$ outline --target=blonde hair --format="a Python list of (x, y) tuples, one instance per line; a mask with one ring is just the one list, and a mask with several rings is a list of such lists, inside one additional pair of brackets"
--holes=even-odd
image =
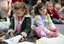
[(29, 14), (29, 8), (22, 2), (16, 2), (14, 5), (14, 9), (18, 10), (16, 9), (22, 9), (23, 12), (25, 10), (24, 16), (25, 15)]
[(49, 4), (52, 4), (53, 6), (53, 3), (49, 1), (47, 1), (45, 5), (47, 8)]
[(56, 3), (54, 7), (60, 7), (61, 9), (61, 4), (57, 3)]

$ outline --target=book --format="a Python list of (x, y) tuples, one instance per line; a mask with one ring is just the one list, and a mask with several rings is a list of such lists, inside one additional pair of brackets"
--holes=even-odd
[(20, 44), (36, 44), (34, 43), (25, 41), (23, 42), (17, 43)]
[(36, 44), (64, 44), (64, 38), (48, 38), (44, 37), (36, 41)]
[(18, 44), (18, 43), (22, 36), (21, 35), (17, 35), (19, 36), (16, 36), (6, 40), (4, 41), (7, 42), (9, 44)]

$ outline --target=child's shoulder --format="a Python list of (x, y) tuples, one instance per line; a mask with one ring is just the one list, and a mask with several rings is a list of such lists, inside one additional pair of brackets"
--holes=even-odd
[(41, 19), (41, 16), (40, 15), (36, 15), (34, 19)]
[(28, 14), (23, 17), (30, 17), (30, 14)]
[(40, 18), (40, 15), (36, 15), (35, 18)]

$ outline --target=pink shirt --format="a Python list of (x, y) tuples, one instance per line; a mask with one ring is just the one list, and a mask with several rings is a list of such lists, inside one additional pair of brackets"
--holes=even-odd
[(22, 17), (18, 17), (18, 21), (19, 19), (18, 24), (16, 31), (20, 33), (21, 33), (21, 29), (22, 21)]
[[(51, 37), (52, 33), (53, 34), (52, 30), (49, 34), (50, 35), (46, 37)], [(42, 15), (43, 18), (46, 19), (46, 15)], [(45, 22), (45, 26), (47, 29), (46, 20)]]

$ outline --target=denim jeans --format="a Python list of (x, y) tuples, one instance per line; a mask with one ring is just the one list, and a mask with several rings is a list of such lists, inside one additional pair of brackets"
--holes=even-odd
[(53, 23), (58, 24), (62, 24), (62, 21), (58, 20), (57, 18), (53, 18), (52, 21)]

